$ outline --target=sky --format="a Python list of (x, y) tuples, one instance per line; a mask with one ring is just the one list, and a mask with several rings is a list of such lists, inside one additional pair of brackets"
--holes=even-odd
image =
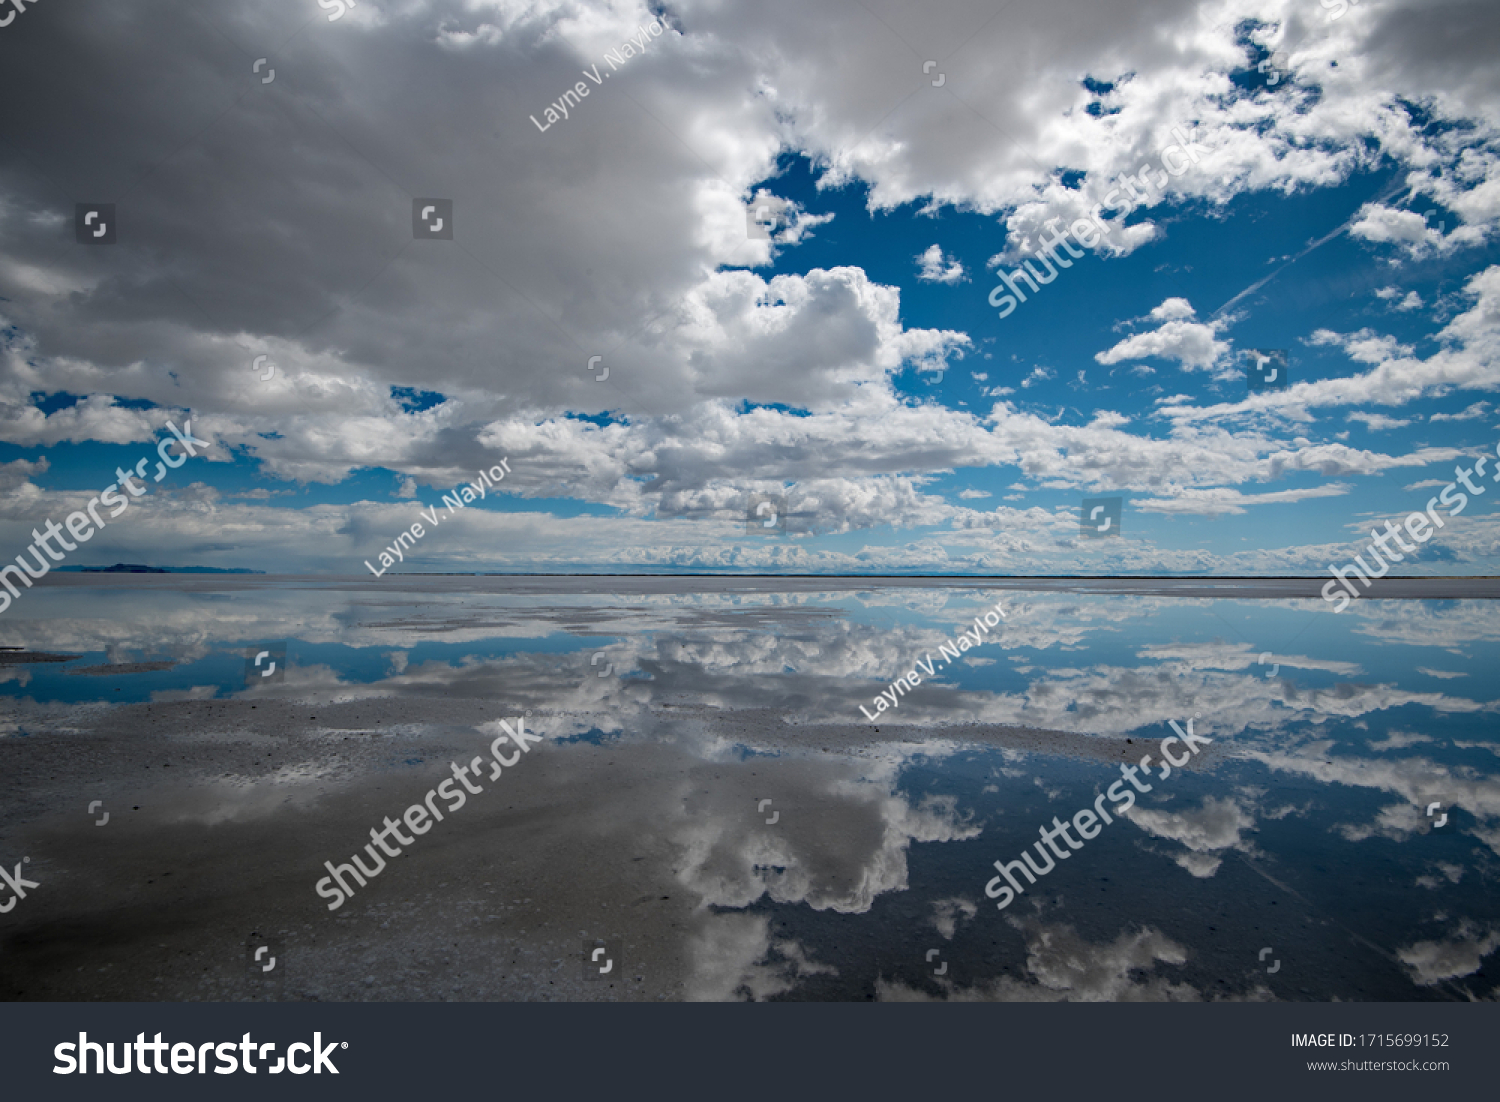
[[(1321, 575), (1365, 550), (1372, 529), (1420, 510), (1500, 442), (1500, 75), (1495, 4), (1441, 0), (1085, 4), (1070, 0), (592, 3), (473, 0), (290, 0), (137, 6), (81, 0), (25, 7), (0, 37), (0, 558), (25, 552), (33, 529), (82, 508), (147, 455), (142, 497), (67, 554), (67, 566), (126, 562), (342, 575), (381, 571), (398, 535), (421, 523), (390, 568), (399, 571)], [(1410, 575), (1500, 574), (1500, 486), (1491, 485), (1393, 569)], [(1026, 263), (1049, 280), (1010, 303), (1000, 277)], [(208, 446), (173, 452), (168, 421)], [(1254, 389), (1265, 362), (1290, 384)], [(504, 480), (457, 494), (503, 461)]]

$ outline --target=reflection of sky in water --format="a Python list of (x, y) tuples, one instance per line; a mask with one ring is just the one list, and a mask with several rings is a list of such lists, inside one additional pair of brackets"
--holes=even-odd
[[(231, 593), (39, 588), (20, 617), (0, 624), (0, 643), (82, 655), (73, 663), (0, 666), (0, 692), (8, 698), (0, 734), (18, 734), (50, 704), (274, 696), (328, 700), (459, 695), (525, 703), (574, 747), (657, 743), (726, 771), (759, 763), (754, 797), (774, 796), (779, 822), (746, 821), (748, 790), (644, 779), (622, 821), (655, 799), (674, 806), (675, 875), (703, 904), (683, 947), (691, 997), (982, 998), (1492, 998), (1500, 981), (1500, 793), (1491, 681), (1500, 630), (1487, 601), (1362, 601), (1336, 617), (1319, 601), (1205, 599), (933, 588), (751, 594), (513, 595), (261, 587)], [(1116, 778), (1126, 736), (1133, 762), (1192, 714), (1214, 747), (1200, 765), (1149, 781), (1155, 790), (1000, 913), (983, 892), (996, 860), (1010, 861), (1038, 840), (1038, 827), (1087, 807)], [(1000, 596), (1008, 616), (987, 642), (944, 670), (938, 650)], [(939, 673), (870, 725), (858, 708), (929, 655)], [(245, 649), (285, 641), (289, 663), (284, 682), (244, 687)], [(168, 660), (174, 669), (106, 676), (69, 675), (72, 667)], [(1091, 737), (1097, 755), (1051, 752), (1069, 735)], [(702, 718), (748, 717), (728, 734)]]

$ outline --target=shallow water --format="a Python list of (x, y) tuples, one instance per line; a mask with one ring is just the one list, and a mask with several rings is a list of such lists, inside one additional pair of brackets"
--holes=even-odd
[[(0, 861), (42, 884), (0, 919), (0, 992), (9, 998), (546, 998), (1455, 999), (1495, 996), (1500, 944), (1500, 782), (1493, 685), (1500, 625), (1490, 599), (1362, 600), (1336, 616), (1322, 599), (1264, 595), (1266, 585), (1133, 583), (923, 584), (820, 581), (384, 579), (356, 584), (302, 579), (132, 579), (39, 586), (0, 626), (0, 644), (79, 657), (66, 662), (0, 664)], [(314, 890), (328, 860), (345, 863), (386, 815), (398, 817), (495, 736), (494, 719), (522, 716), (547, 741), (420, 839), (333, 913)], [(1089, 807), (1144, 754), (1153, 754), (1148, 791), (999, 910), (997, 869), (1039, 842), (1038, 829)], [(1163, 778), (1160, 742), (1188, 723), (1207, 745)], [(1006, 618), (953, 661), (939, 651), (999, 601)], [(878, 693), (929, 658), (935, 672), (870, 723)], [(270, 938), (281, 948), (279, 975), (250, 978), (246, 944)], [(593, 978), (583, 960), (597, 938), (620, 963)], [(280, 662), (270, 679), (248, 664), (264, 649)], [(114, 817), (96, 828), (95, 799)]]

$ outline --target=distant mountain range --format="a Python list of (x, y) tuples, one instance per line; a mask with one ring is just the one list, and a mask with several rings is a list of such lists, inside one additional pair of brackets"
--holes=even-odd
[(146, 565), (120, 563), (107, 567), (95, 567), (70, 565), (53, 568), (55, 572), (112, 573), (142, 573), (155, 574), (178, 573), (211, 574), (264, 574), (264, 571), (241, 568), (217, 568), (201, 566), (169, 567), (164, 568)]

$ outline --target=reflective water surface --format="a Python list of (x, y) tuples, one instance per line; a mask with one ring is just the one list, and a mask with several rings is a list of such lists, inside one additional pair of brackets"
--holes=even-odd
[[(1500, 785), (1494, 685), (1500, 625), (1490, 599), (1364, 600), (1335, 616), (1325, 602), (1218, 583), (1219, 596), (1175, 595), (1172, 586), (904, 584), (834, 581), (371, 579), (365, 582), (158, 576), (39, 585), (1, 624), (0, 710), (0, 864), (33, 884), (0, 918), (0, 994), (9, 999), (1197, 999), (1378, 1000), (1494, 998), (1500, 985)], [(1154, 756), (1135, 805), (1045, 851), (1040, 836), (1084, 809), (1116, 807), (1123, 766)], [(418, 834), (402, 817), (478, 756), (466, 801)], [(330, 911), (329, 871), (358, 855), (383, 867)], [(1003, 909), (998, 868), (1028, 850), (1041, 871)], [(1159, 745), (1190, 720), (1201, 747), (1162, 777)], [(543, 740), (491, 767), (500, 718)], [(1006, 615), (991, 629), (974, 619), (998, 603)]]

